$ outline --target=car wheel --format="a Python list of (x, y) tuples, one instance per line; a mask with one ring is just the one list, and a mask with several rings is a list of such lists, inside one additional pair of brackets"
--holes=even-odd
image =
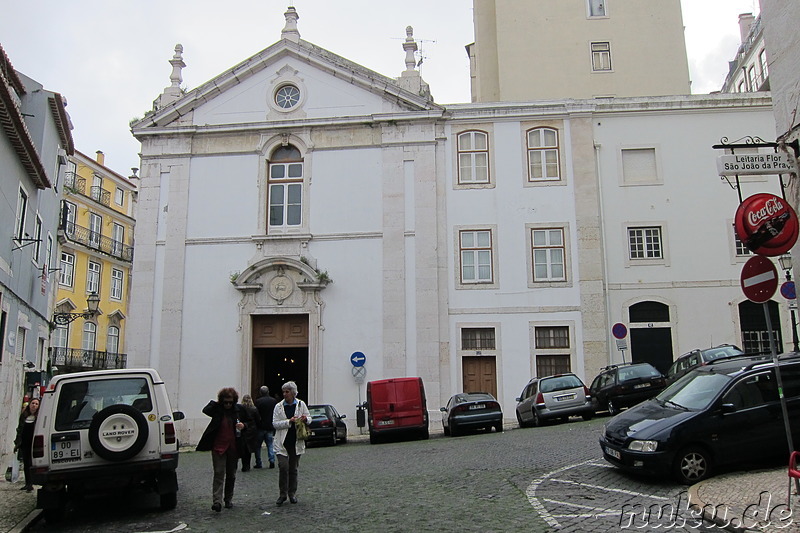
[(582, 417), (584, 421), (588, 421), (592, 419), (594, 415), (594, 413), (586, 413), (582, 415)]
[(449, 430), (450, 436), (455, 437), (458, 435), (458, 431), (456, 426), (451, 424), (449, 428)]
[(449, 426), (443, 425), (443, 429), (444, 433), (445, 436), (449, 436), (451, 435)]
[(177, 492), (168, 492), (160, 495), (160, 510), (165, 511), (175, 509), (177, 502)]
[(543, 421), (541, 419), (537, 412), (534, 407), (534, 409), (532, 409), (532, 425), (536, 427), (540, 427), (541, 426)]
[(503, 432), (503, 424), (501, 423), (499, 423), (494, 426), (495, 427), (495, 431), (499, 433), (499, 432)]
[(116, 404), (108, 407), (95, 414), (90, 425), (88, 433), (89, 442), (93, 451), (101, 458), (111, 461), (124, 461), (133, 457), (142, 451), (148, 439), (148, 427), (146, 419), (142, 412), (128, 405)]
[(59, 508), (43, 509), (43, 516), (45, 520), (48, 524), (55, 524), (59, 523), (64, 519), (65, 511), (64, 507), (57, 507)]
[(527, 427), (527, 424), (523, 422), (519, 412), (517, 411), (516, 413), (516, 417), (520, 428), (524, 428)]
[(369, 437), (370, 443), (371, 444), (375, 444), (379, 443), (379, 437), (374, 433), (370, 431)]
[(332, 446), (336, 446), (337, 442), (337, 431), (334, 427), (334, 429), (331, 435), (331, 439), (328, 443)]
[(696, 483), (710, 476), (711, 470), (711, 461), (710, 454), (704, 449), (697, 447), (688, 447), (681, 450), (676, 456), (674, 467), (674, 473), (677, 480), (682, 483), (687, 485)]
[(609, 399), (607, 405), (607, 409), (610, 415), (614, 416), (620, 412), (620, 410), (614, 403), (612, 399)]
[(345, 429), (341, 438), (340, 441), (342, 444), (346, 444), (347, 442), (347, 430)]

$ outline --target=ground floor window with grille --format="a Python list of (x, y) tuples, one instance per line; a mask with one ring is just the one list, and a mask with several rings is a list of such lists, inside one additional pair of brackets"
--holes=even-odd
[[(570, 346), (569, 326), (538, 326), (534, 329), (536, 357), (536, 376), (541, 377), (564, 373), (571, 372), (571, 353), (547, 353), (553, 351), (569, 350)], [(539, 353), (542, 351), (546, 353)]]
[(461, 328), (461, 349), (478, 351), (485, 350), (496, 350), (495, 333), (495, 328)]
[(570, 354), (562, 354), (558, 355), (536, 355), (536, 374), (538, 377), (542, 377), (559, 374), (567, 373), (571, 372), (570, 358)]

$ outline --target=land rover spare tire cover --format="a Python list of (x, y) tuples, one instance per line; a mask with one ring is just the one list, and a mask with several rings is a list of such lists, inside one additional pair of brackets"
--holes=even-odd
[(93, 451), (101, 458), (111, 461), (123, 461), (131, 458), (138, 454), (144, 447), (148, 439), (148, 426), (144, 415), (139, 410), (124, 404), (116, 404), (108, 407), (95, 414), (90, 425), (88, 434), (89, 442)]

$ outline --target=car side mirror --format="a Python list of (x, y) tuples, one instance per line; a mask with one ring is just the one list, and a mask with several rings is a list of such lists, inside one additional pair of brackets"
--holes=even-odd
[(446, 410), (446, 407), (441, 407), (440, 410), (442, 412), (446, 412), (447, 408)]
[(522, 398), (521, 397), (517, 397), (516, 399), (515, 397), (515, 401), (520, 402), (522, 401)]
[(175, 421), (177, 421), (185, 419), (185, 414), (181, 411), (174, 411), (172, 414), (174, 422)]
[(725, 403), (721, 405), (721, 411), (723, 414), (732, 413), (737, 411), (737, 409), (735, 405), (731, 403)]
[(340, 417), (342, 419), (346, 418), (346, 415), (345, 414), (341, 414)]

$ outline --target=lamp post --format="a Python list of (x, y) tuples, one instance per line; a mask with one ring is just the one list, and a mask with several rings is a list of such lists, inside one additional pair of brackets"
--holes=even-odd
[[(791, 271), (792, 267), (792, 257), (788, 254), (784, 254), (779, 257), (778, 260), (781, 267), (785, 272), (786, 280), (788, 282), (792, 281)], [(800, 347), (798, 345), (798, 338), (797, 325), (795, 313), (795, 309), (790, 305), (790, 312), (792, 329), (793, 347), (793, 351), (796, 352), (800, 351)]]
[(96, 292), (91, 292), (87, 298), (87, 307), (88, 311), (81, 313), (54, 313), (53, 318), (53, 323), (60, 325), (67, 325), (78, 318), (91, 319), (98, 313), (100, 298)]

